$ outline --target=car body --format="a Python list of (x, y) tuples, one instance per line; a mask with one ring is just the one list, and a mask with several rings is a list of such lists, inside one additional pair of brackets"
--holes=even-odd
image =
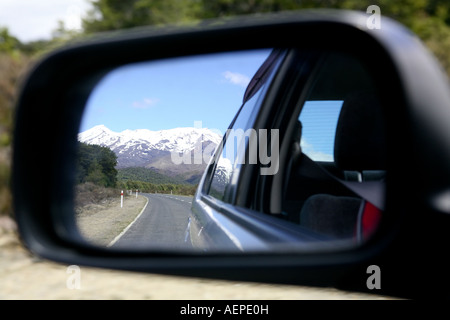
[[(34, 254), (64, 263), (178, 275), (236, 280), (323, 286), (407, 297), (445, 296), (449, 282), (447, 253), (449, 240), (450, 122), (450, 93), (448, 79), (436, 61), (412, 33), (394, 21), (383, 19), (380, 29), (368, 28), (366, 13), (320, 10), (259, 16), (183, 28), (130, 31), (87, 41), (55, 52), (41, 62), (29, 76), (18, 103), (14, 141), (14, 166), (13, 179), (15, 212), (23, 242)], [(205, 172), (195, 195), (189, 226), (189, 235), (193, 245), (202, 250), (190, 252), (142, 250), (111, 250), (86, 243), (75, 228), (73, 204), (73, 178), (78, 130), (86, 102), (93, 87), (110, 70), (129, 63), (175, 57), (261, 48), (276, 48), (249, 85), (241, 107)], [(308, 131), (308, 123), (326, 131), (326, 149), (307, 149), (318, 130)], [(381, 287), (368, 285), (371, 270), (381, 270)], [(50, 138), (44, 146), (34, 142), (37, 129)], [(223, 152), (235, 139), (245, 143), (232, 147), (227, 159)], [(321, 117), (311, 114), (315, 107), (324, 109)], [(219, 167), (229, 168), (226, 175), (216, 176)], [(215, 183), (221, 177), (226, 184)]]
[[(362, 62), (345, 53), (311, 52), (291, 49), (287, 50), (274, 50), (255, 76), (246, 92), (255, 91), (252, 96), (245, 97), (241, 109), (233, 122), (201, 182), (196, 195), (190, 225), (191, 242), (206, 250), (216, 249), (265, 250), (285, 244), (303, 247), (347, 240), (352, 243), (368, 237), (363, 232), (374, 231), (381, 218), (384, 194), (386, 139), (382, 112), (375, 82)], [(314, 141), (327, 145), (331, 152), (320, 154), (310, 145), (305, 147), (301, 137), (302, 133)], [(273, 154), (267, 167), (255, 160), (266, 149), (271, 149)], [(288, 101), (282, 101), (280, 97), (275, 97), (280, 104), (264, 104), (274, 96), (280, 95), (289, 96)], [(354, 188), (369, 188), (372, 198), (368, 199)], [(276, 88), (277, 77), (291, 79), (289, 83)], [(291, 98), (285, 90), (296, 91)], [(262, 120), (265, 114), (271, 114), (266, 120)], [(314, 212), (312, 207), (324, 207)], [(306, 153), (318, 159), (313, 161)], [(247, 154), (247, 158), (241, 160), (242, 154)], [(282, 115), (276, 116), (282, 110), (286, 110)], [(373, 206), (372, 212), (365, 206)], [(269, 142), (267, 132), (271, 133)], [(220, 165), (224, 162), (232, 165)], [(237, 151), (241, 146), (244, 151)]]
[[(227, 133), (197, 191), (191, 222), (191, 242), (204, 245), (203, 250), (235, 247), (239, 250), (256, 250), (287, 243), (301, 246), (306, 244), (348, 240), (354, 242), (363, 238), (363, 221), (370, 220), (371, 225), (364, 225), (366, 229), (375, 229), (383, 208), (385, 169), (385, 127), (375, 83), (362, 63), (343, 53), (311, 53), (293, 49), (274, 51), (254, 77), (263, 83), (254, 80), (250, 85), (259, 87), (252, 97), (246, 97), (240, 110)], [(306, 133), (309, 139), (319, 139), (333, 147), (329, 153), (318, 155), (311, 145), (302, 148), (302, 133)], [(261, 150), (274, 149), (268, 142), (276, 144), (269, 168), (249, 159), (261, 156)], [(279, 105), (264, 105), (265, 100), (280, 94), (277, 90), (282, 90), (281, 95), (286, 96), (285, 90), (295, 91), (296, 95)], [(260, 121), (263, 113), (274, 115), (284, 109), (288, 110), (276, 122), (257, 124), (256, 119)], [(295, 79), (288, 85), (275, 89), (276, 84), (269, 90), (276, 77)], [(376, 199), (367, 199), (353, 188), (368, 188)], [(371, 200), (378, 204), (371, 214), (375, 217), (369, 218), (364, 216), (365, 205), (372, 206)], [(326, 212), (307, 212), (308, 206), (322, 206)], [(253, 192), (242, 192), (242, 183), (247, 190), (248, 181), (254, 181)], [(267, 140), (267, 130), (278, 135)], [(263, 175), (262, 170), (270, 169), (273, 165), (273, 171)], [(237, 159), (243, 154), (249, 155), (246, 159)], [(229, 163), (233, 166), (221, 166), (221, 162)], [(266, 121), (274, 121), (275, 116), (270, 116)], [(318, 159), (313, 161), (305, 152)], [(308, 112), (317, 118), (308, 118)], [(248, 214), (255, 219), (245, 219)], [(324, 132), (330, 127), (334, 128), (329, 132)], [(262, 138), (256, 133), (263, 132)], [(264, 202), (258, 199), (271, 199)], [(266, 184), (265, 189), (259, 184)], [(277, 185), (268, 188), (269, 184)]]

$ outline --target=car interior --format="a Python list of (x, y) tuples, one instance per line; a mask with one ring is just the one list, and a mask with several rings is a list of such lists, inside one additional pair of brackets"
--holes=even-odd
[[(320, 71), (307, 99), (318, 100), (338, 99), (343, 101), (336, 126), (333, 161), (315, 161), (302, 150), (301, 142), (303, 124), (297, 118), (291, 139), (291, 145), (285, 171), (285, 180), (283, 196), (283, 214), (287, 220), (332, 239), (351, 239), (359, 243), (369, 238), (380, 222), (384, 206), (384, 190), (386, 174), (385, 133), (383, 121), (383, 110), (375, 89), (367, 74), (361, 71), (358, 63), (350, 60), (343, 61), (337, 56), (330, 56)], [(339, 90), (332, 89), (332, 83), (341, 83)], [(342, 69), (343, 64), (346, 68)]]

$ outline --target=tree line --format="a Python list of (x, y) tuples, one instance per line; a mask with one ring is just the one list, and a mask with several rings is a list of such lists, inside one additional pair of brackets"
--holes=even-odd
[(108, 188), (115, 188), (117, 185), (117, 172), (116, 168), (117, 162), (117, 155), (111, 150), (109, 148), (97, 145), (91, 145), (79, 142), (77, 165), (77, 175), (76, 179), (78, 183), (92, 182), (96, 185)]
[(408, 27), (422, 39), (430, 50), (436, 55), (445, 69), (450, 74), (450, 15), (450, 1), (445, 0), (306, 0), (98, 0), (92, 2), (92, 8), (83, 19), (83, 34), (89, 34), (102, 31), (131, 28), (146, 25), (181, 24), (196, 23), (205, 19), (263, 13), (307, 9), (326, 8), (355, 10), (365, 12), (369, 6), (376, 5), (380, 7), (382, 16), (390, 17), (400, 22)]
[(167, 194), (171, 193), (179, 195), (183, 195), (194, 196), (197, 186), (186, 184), (163, 183), (157, 184), (148, 182), (133, 180), (123, 180), (119, 181), (117, 187), (123, 190), (130, 190), (135, 193), (135, 190), (139, 190), (139, 192), (150, 193), (163, 193)]
[(193, 195), (195, 192), (197, 187), (182, 180), (159, 173), (151, 169), (140, 167), (132, 167), (128, 168), (122, 168), (118, 170), (118, 187), (124, 190), (138, 190), (145, 193), (171, 193), (181, 195)]
[(126, 181), (130, 180), (146, 182), (150, 182), (154, 184), (187, 184), (187, 182), (181, 179), (164, 174), (162, 174), (154, 170), (148, 168), (142, 167), (127, 167), (118, 169), (118, 174), (117, 176), (119, 181)]
[(157, 173), (152, 173), (150, 169), (140, 168), (125, 169), (120, 176), (116, 168), (117, 164), (117, 155), (107, 147), (79, 142), (76, 176), (76, 182), (79, 184), (88, 183), (92, 183), (98, 186), (108, 188), (114, 188), (124, 190), (139, 190), (139, 192), (152, 193), (170, 193), (182, 195), (194, 195), (197, 186), (182, 183), (176, 183), (175, 180)]

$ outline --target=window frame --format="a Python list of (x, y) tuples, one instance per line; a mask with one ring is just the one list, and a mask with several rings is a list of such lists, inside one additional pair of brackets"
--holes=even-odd
[[(275, 59), (271, 60), (269, 65), (267, 65), (261, 77), (262, 84), (253, 85), (252, 80), (248, 87), (253, 86), (253, 88), (247, 88), (243, 103), (232, 121), (221, 142), (217, 147), (213, 156), (206, 170), (204, 182), (200, 189), (202, 199), (211, 203), (216, 203), (216, 207), (221, 207), (220, 203), (224, 203), (236, 205), (236, 198), (238, 190), (238, 185), (230, 183), (234, 178), (238, 183), (242, 182), (240, 175), (243, 172), (240, 170), (236, 170), (236, 163), (233, 164), (233, 168), (231, 174), (229, 188), (224, 196), (227, 201), (218, 199), (210, 195), (210, 190), (215, 174), (217, 166), (229, 136), (230, 131), (241, 116), (244, 109), (252, 99), (256, 99), (252, 109), (252, 113), (259, 117), (261, 109), (267, 104), (266, 100), (272, 91), (277, 91), (271, 86), (276, 77), (284, 77), (278, 73), (283, 64), (288, 50), (282, 49), (274, 49)], [(248, 129), (254, 128), (254, 124), (257, 120), (255, 117), (252, 122), (248, 120), (247, 125)], [(244, 163), (239, 169), (245, 170), (248, 164)], [(248, 149), (246, 144), (245, 149), (246, 157)], [(257, 77), (260, 70), (258, 70), (254, 78)], [(249, 96), (249, 89), (253, 89)]]
[[(199, 199), (213, 209), (218, 214), (239, 223), (243, 221), (242, 216), (252, 213), (249, 217), (261, 217), (255, 220), (255, 224), (268, 223), (265, 228), (268, 234), (276, 232), (280, 221), (284, 224), (283, 228), (294, 229), (302, 227), (300, 225), (287, 221), (283, 213), (284, 195), (287, 176), (285, 172), (288, 160), (287, 156), (291, 145), (291, 138), (294, 131), (296, 121), (299, 117), (304, 104), (308, 99), (324, 66), (324, 61), (332, 54), (336, 53), (351, 57), (352, 54), (344, 50), (331, 53), (318, 50), (309, 50), (304, 52), (296, 48), (290, 48), (280, 61), (265, 84), (256, 92), (257, 100), (252, 110), (258, 114), (253, 122), (248, 124), (248, 128), (258, 129), (279, 129), (280, 155), (279, 172), (272, 176), (265, 176), (258, 174), (262, 164), (252, 165), (245, 162), (237, 171), (235, 165), (232, 170), (230, 187), (224, 200), (217, 199), (209, 194), (211, 185), (217, 165), (218, 159), (222, 154), (224, 146), (227, 142), (228, 132), (224, 135), (222, 142), (218, 147), (206, 171), (204, 182), (200, 189)], [(230, 128), (234, 126), (246, 104), (245, 101), (231, 123)], [(335, 162), (326, 162), (326, 166), (333, 166)], [(255, 225), (254, 230), (260, 228)]]

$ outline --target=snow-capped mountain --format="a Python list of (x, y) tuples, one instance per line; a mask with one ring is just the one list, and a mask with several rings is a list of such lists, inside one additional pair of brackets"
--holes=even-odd
[[(102, 125), (98, 125), (78, 135), (78, 141), (90, 144), (94, 144), (110, 148), (118, 157), (118, 167), (145, 167), (154, 162), (155, 158), (159, 158), (163, 155), (167, 156), (173, 153), (181, 158), (183, 153), (194, 152), (213, 152), (216, 146), (221, 142), (222, 138), (220, 135), (207, 128), (178, 128), (166, 130), (154, 131), (145, 129), (131, 130), (127, 130), (120, 132), (115, 132)], [(200, 164), (197, 162), (191, 160), (191, 164)], [(183, 163), (189, 164), (186, 159)]]
[(78, 135), (78, 140), (84, 143), (105, 146), (111, 149), (118, 157), (118, 168), (131, 167), (142, 167), (151, 168), (168, 173), (173, 175), (186, 173), (188, 171), (200, 171), (204, 169), (207, 163), (203, 160), (199, 161), (200, 157), (204, 158), (206, 154), (212, 155), (217, 145), (221, 142), (222, 138), (220, 135), (207, 128), (195, 128), (191, 127), (183, 128), (176, 128), (167, 130), (153, 131), (145, 129), (133, 130), (126, 130), (122, 132), (115, 132), (102, 125), (98, 125)]
[(207, 142), (212, 142), (218, 145), (223, 137), (207, 128), (195, 128), (191, 127), (168, 129), (170, 130), (153, 131), (145, 129), (131, 130), (126, 130), (119, 133), (112, 131), (103, 125), (99, 125), (79, 134), (79, 141), (90, 144), (95, 144), (110, 147), (113, 151), (119, 147), (125, 147), (125, 149), (135, 146), (137, 144), (145, 143), (149, 149), (157, 149), (162, 151), (177, 152), (184, 152), (192, 150), (195, 145), (200, 141)]

